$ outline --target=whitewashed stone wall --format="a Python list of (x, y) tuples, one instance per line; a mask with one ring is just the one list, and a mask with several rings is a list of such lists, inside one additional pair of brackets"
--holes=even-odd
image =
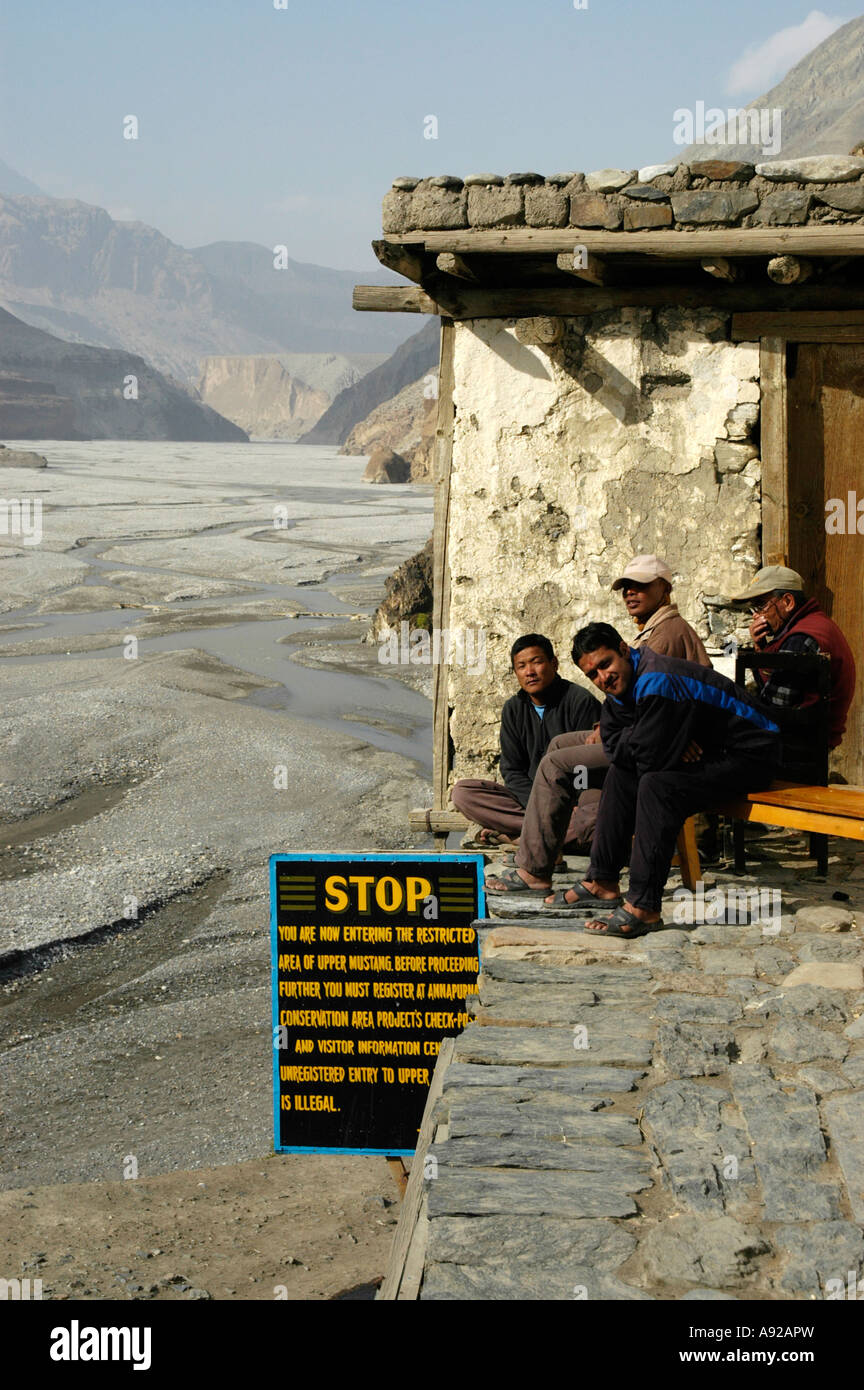
[(455, 420), (450, 515), (451, 630), (482, 628), (486, 637), (486, 670), (480, 675), (454, 663), (449, 671), (455, 777), (494, 775), (501, 704), (517, 688), (509, 670), (509, 646), (520, 633), (539, 630), (553, 639), (565, 677), (581, 679), (568, 656), (574, 632), (591, 618), (613, 621), (625, 637), (635, 630), (611, 584), (632, 553), (653, 551), (665, 557), (675, 576), (673, 599), (704, 638), (709, 635), (709, 613), (700, 599), (739, 588), (759, 565), (760, 473), (758, 454), (759, 346), (729, 342), (729, 316), (713, 311), (630, 309), (566, 320), (566, 339), (548, 350), (525, 346), (515, 336), (513, 320), (485, 319), (455, 324)]

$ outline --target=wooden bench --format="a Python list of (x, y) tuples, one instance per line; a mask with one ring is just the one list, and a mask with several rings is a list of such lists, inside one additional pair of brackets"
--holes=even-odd
[[(796, 829), (824, 836), (829, 835), (864, 842), (864, 788), (844, 785), (810, 786), (775, 781), (768, 790), (752, 792), (712, 808), (716, 812), (739, 821)], [(692, 889), (701, 876), (694, 820), (686, 821), (678, 842), (682, 879), (685, 887)], [(736, 862), (736, 869), (743, 869), (744, 865)]]
[[(412, 829), (429, 832), (435, 836), (436, 850), (444, 850), (447, 836), (451, 831), (466, 831), (470, 824), (461, 813), (453, 809), (413, 809), (409, 814), (409, 823)], [(683, 826), (678, 839), (677, 856), (671, 863), (680, 868), (685, 887), (692, 888), (701, 875), (694, 820), (690, 818)]]

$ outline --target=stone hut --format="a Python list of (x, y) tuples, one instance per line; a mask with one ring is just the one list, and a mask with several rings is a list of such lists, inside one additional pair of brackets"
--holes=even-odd
[(864, 783), (864, 274), (864, 158), (815, 155), (754, 165), (720, 160), (543, 176), (533, 173), (397, 179), (383, 201), (383, 239), (372, 243), (381, 263), (406, 277), (405, 287), (356, 287), (356, 309), (436, 314), (442, 323), (435, 461), (435, 627), (485, 634), (485, 670), (454, 661), (435, 670), (435, 784), (431, 829), (447, 829), (447, 786), (458, 776), (494, 775), (501, 703), (513, 688), (507, 651), (517, 634), (538, 629), (553, 638), (567, 676), (579, 679), (568, 657), (572, 635), (589, 617), (629, 624), (610, 585), (631, 553), (656, 550), (676, 573), (674, 598), (715, 652), (739, 619), (720, 602), (765, 563), (790, 563), (842, 627), (859, 661), (859, 690), (837, 768), (850, 783)]

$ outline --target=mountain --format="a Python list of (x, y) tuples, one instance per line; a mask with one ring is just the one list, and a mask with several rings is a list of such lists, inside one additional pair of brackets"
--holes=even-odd
[(320, 444), (344, 444), (354, 427), (364, 421), (376, 407), (390, 400), (405, 388), (426, 375), (437, 373), (439, 358), (439, 342), (440, 326), (437, 316), (429, 319), (422, 329), (398, 347), (387, 360), (360, 380), (337, 395), (333, 403), (312, 429), (302, 436), (301, 442)]
[(43, 192), (38, 186), (9, 166), (4, 161), (0, 160), (0, 194), (13, 195), (28, 195), (45, 196)]
[(296, 439), (317, 422), (339, 391), (353, 384), (383, 360), (380, 354), (287, 354), (271, 356), (252, 355), (208, 357), (204, 359), (198, 389), (200, 398), (257, 438)]
[[(391, 353), (411, 329), (402, 315), (360, 315), (351, 308), (351, 291), (358, 274), (286, 260), (283, 268), (274, 268), (274, 250), (250, 243), (219, 243), (189, 251), (142, 222), (115, 222), (105, 210), (76, 200), (29, 196), (0, 196), (0, 303), (30, 324), (66, 339), (139, 353), (161, 371), (193, 384), (198, 378), (200, 360), (207, 356), (295, 353)], [(398, 283), (398, 278), (384, 270), (359, 277), (377, 284)]]
[(847, 154), (864, 139), (864, 19), (862, 15), (838, 29), (796, 64), (784, 78), (766, 94), (747, 105), (752, 108), (769, 109), (781, 108), (782, 116), (782, 143), (778, 153), (763, 153), (762, 146), (735, 144), (697, 144), (675, 155), (682, 162), (712, 158), (760, 162), (771, 159), (813, 154)]
[(142, 357), (127, 352), (66, 342), (21, 321), (0, 308), (0, 436), (16, 439), (115, 439), (209, 441), (246, 441), (246, 433), (153, 369)]

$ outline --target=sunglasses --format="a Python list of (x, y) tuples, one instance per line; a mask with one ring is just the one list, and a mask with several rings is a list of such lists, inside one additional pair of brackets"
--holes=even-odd
[(751, 612), (753, 616), (765, 614), (772, 605), (776, 605), (784, 595), (775, 595), (770, 596), (757, 605), (751, 605)]

